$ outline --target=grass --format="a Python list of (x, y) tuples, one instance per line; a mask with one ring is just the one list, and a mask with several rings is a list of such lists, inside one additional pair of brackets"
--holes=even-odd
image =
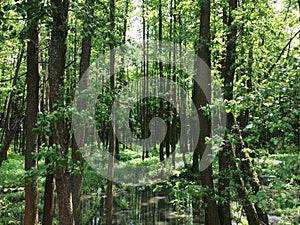
[[(295, 224), (300, 223), (300, 160), (299, 154), (274, 154), (254, 160), (256, 168), (261, 179), (263, 187), (263, 191), (257, 196), (256, 200), (264, 206), (270, 213), (272, 218), (277, 218), (275, 224)], [(0, 214), (5, 215), (0, 217), (0, 224), (20, 224), (16, 218), (23, 215), (24, 209), (24, 192), (22, 188), (24, 187), (24, 179), (26, 174), (24, 170), (24, 156), (9, 152), (9, 160), (4, 161), (0, 169)], [(96, 193), (99, 195), (105, 191), (106, 185), (106, 181), (90, 167), (86, 164), (84, 173), (83, 194)], [(128, 163), (142, 165), (149, 160), (152, 164), (156, 159), (155, 155), (143, 162), (140, 159), (141, 153), (136, 151), (126, 150), (121, 156), (122, 160), (128, 160)], [(39, 188), (40, 196), (43, 196), (44, 182), (44, 176), (39, 176)], [(127, 205), (120, 199), (117, 204), (122, 208), (127, 208)], [(40, 169), (45, 166), (40, 161)], [(192, 193), (197, 194), (194, 188)], [(190, 185), (186, 185), (184, 190)], [(176, 194), (180, 194), (179, 189)], [(119, 188), (124, 189), (121, 185)], [(285, 218), (284, 220), (279, 218)]]
[(25, 172), (24, 169), (24, 158), (22, 155), (16, 154), (9, 154), (9, 159), (6, 161), (4, 161), (0, 169), (0, 193), (4, 191), (4, 189), (10, 188), (14, 188), (23, 187), (24, 185)]

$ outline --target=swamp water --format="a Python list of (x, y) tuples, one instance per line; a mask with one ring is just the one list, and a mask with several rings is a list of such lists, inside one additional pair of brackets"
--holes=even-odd
[[(204, 224), (204, 217), (203, 215), (200, 219), (199, 214), (204, 215), (203, 212), (199, 213), (200, 204), (193, 203), (189, 196), (185, 196), (184, 204), (180, 207), (176, 209), (171, 202), (175, 199), (171, 194), (170, 190), (166, 189), (154, 192), (150, 189), (131, 188), (115, 193), (114, 200), (113, 220), (113, 224), (118, 225), (187, 225)], [(83, 215), (88, 225), (105, 225), (106, 218), (105, 207), (106, 195), (98, 196), (94, 196), (85, 196), (82, 203)]]

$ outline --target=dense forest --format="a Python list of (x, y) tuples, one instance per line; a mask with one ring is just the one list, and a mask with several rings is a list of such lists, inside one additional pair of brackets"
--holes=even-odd
[(1, 0), (0, 11), (0, 224), (51, 225), (111, 224), (132, 225), (171, 224), (194, 225), (198, 224), (215, 225), (247, 224), (251, 225), (300, 224), (300, 46), (300, 0), (252, 0), (165, 0)]

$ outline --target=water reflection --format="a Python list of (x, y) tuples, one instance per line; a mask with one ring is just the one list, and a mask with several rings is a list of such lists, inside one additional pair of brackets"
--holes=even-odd
[[(120, 225), (185, 225), (204, 224), (204, 216), (199, 216), (204, 214), (199, 210), (200, 200), (194, 202), (187, 194), (183, 208), (180, 214), (170, 202), (175, 199), (170, 190), (166, 189), (154, 192), (149, 188), (142, 189), (140, 188), (128, 188), (125, 190), (115, 193), (114, 202), (113, 224)], [(85, 218), (88, 225), (105, 225), (106, 220), (105, 207), (105, 194), (100, 196), (91, 196), (83, 199), (83, 217)], [(94, 212), (92, 216), (90, 212)]]

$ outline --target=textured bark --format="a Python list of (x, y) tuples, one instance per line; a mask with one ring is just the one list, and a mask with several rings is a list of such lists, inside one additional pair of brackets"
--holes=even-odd
[[(205, 206), (205, 223), (208, 225), (219, 225), (220, 223), (218, 213), (217, 204), (213, 199), (214, 187), (212, 173), (213, 173), (211, 164), (209, 167), (204, 170), (200, 172), (200, 177), (203, 188), (207, 189), (207, 193), (204, 195), (203, 199)], [(200, 20), (200, 40), (202, 41), (201, 46), (196, 52), (199, 57), (210, 67), (210, 53), (209, 49), (210, 39), (210, 0), (206, 1), (203, 1), (201, 5)], [(210, 136), (210, 122), (209, 118), (205, 116), (202, 110), (198, 110), (198, 114), (199, 120), (201, 127), (200, 132), (199, 141), (195, 149), (201, 157), (204, 155), (204, 151), (206, 147), (205, 141), (205, 137)], [(193, 100), (196, 107), (206, 106), (209, 100), (201, 88), (194, 82), (193, 95)], [(200, 62), (197, 60), (195, 63), (196, 72), (196, 76), (200, 76), (201, 74)], [(210, 86), (210, 82), (208, 79), (205, 84), (208, 88)], [(196, 166), (198, 167), (198, 163)]]
[[(54, 179), (54, 175), (53, 173), (48, 171), (46, 178), (44, 189), (45, 189), (44, 198), (43, 214), (42, 225), (51, 225), (53, 224), (54, 208), (54, 184), (55, 186)], [(49, 163), (48, 158), (45, 163), (47, 164)]]
[[(67, 28), (68, 16), (69, 0), (51, 0), (51, 3), (55, 10), (53, 10), (53, 25), (50, 44), (49, 55), (49, 75), (50, 97), (49, 102), (51, 111), (59, 110), (58, 106), (63, 107), (64, 98), (63, 91), (64, 82), (63, 82), (66, 57), (66, 48)], [(67, 164), (60, 161), (57, 166), (55, 177), (58, 196), (59, 218), (59, 223), (62, 225), (74, 225), (70, 185), (70, 177)], [(68, 154), (68, 132), (64, 118), (59, 118), (59, 121), (52, 125), (53, 142), (57, 147), (57, 153), (59, 158), (67, 160)]]
[[(39, 107), (39, 30), (38, 23), (32, 21), (35, 21), (33, 13), (37, 11), (39, 5), (38, 1), (28, 0), (28, 7), (27, 16), (29, 23), (29, 32), (27, 38), (27, 74), (26, 78), (27, 88), (26, 120), (25, 124), (26, 134), (25, 166), (25, 171), (37, 170), (37, 161), (33, 159), (33, 155), (38, 152), (38, 135), (32, 131), (35, 126), (37, 119)], [(37, 175), (33, 175), (26, 178), (25, 181), (25, 212), (24, 225), (33, 225), (38, 224), (38, 179)]]
[[(233, 22), (232, 11), (236, 10), (237, 6), (236, 0), (229, 0), (229, 9), (227, 10), (227, 7), (224, 8), (223, 17), (223, 23), (230, 28), (230, 30), (226, 38), (226, 53), (225, 60), (223, 63), (222, 76), (224, 79), (224, 99), (229, 101), (233, 99), (233, 92), (234, 72), (235, 74), (234, 68), (236, 48), (236, 38), (237, 30), (236, 26), (231, 25)], [(221, 175), (219, 181), (219, 196), (223, 199), (219, 205), (219, 213), (222, 224), (231, 225), (230, 199), (229, 187), (230, 181), (230, 167), (232, 163), (231, 145), (227, 140), (225, 144), (219, 155), (219, 170)], [(226, 132), (230, 134), (233, 124), (233, 118), (232, 114), (227, 114), (226, 128)]]
[[(237, 0), (229, 0), (229, 8), (228, 17), (226, 14), (226, 9), (224, 15), (224, 23), (231, 29), (227, 36), (226, 45), (226, 57), (223, 66), (222, 75), (224, 79), (224, 98), (228, 101), (233, 100), (233, 86), (235, 71), (236, 38), (237, 36), (237, 27), (233, 25), (233, 20), (232, 13), (237, 7)], [(235, 171), (240, 171), (239, 165), (233, 161), (232, 155), (235, 159), (240, 156), (242, 159), (242, 168), (247, 168), (247, 174), (250, 178), (250, 183), (255, 190), (258, 191), (259, 185), (257, 176), (254, 172), (250, 176), (249, 157), (242, 153), (243, 144), (241, 135), (239, 132), (237, 136), (241, 139), (239, 145), (233, 146), (227, 141), (223, 149), (219, 154), (219, 167), (220, 173), (224, 173), (225, 170), (230, 172), (230, 168), (232, 165)], [(260, 224), (259, 212), (261, 212), (261, 220), (267, 222), (268, 224), (266, 215), (251, 202), (249, 198), (249, 194), (243, 177), (238, 174), (234, 174), (234, 179), (237, 185), (238, 183), (237, 191), (239, 198), (241, 198), (243, 207), (246, 213), (249, 224), (255, 225), (256, 224)], [(225, 177), (221, 175), (219, 182), (219, 196), (226, 200), (219, 204), (220, 219), (223, 224), (231, 224), (230, 211), (230, 204), (229, 181), (230, 177)], [(227, 119), (226, 128), (228, 133), (235, 132), (237, 123), (232, 113), (231, 112), (227, 114)], [(236, 150), (233, 149), (236, 147)]]
[[(236, 151), (237, 155), (241, 158), (241, 168), (245, 182), (250, 184), (252, 190), (252, 194), (256, 194), (257, 192), (261, 190), (260, 181), (258, 176), (256, 172), (253, 167), (254, 161), (255, 153), (249, 153), (243, 149), (248, 148), (247, 143), (243, 140), (249, 134), (246, 132), (242, 132), (243, 130), (249, 122), (249, 109), (242, 113), (236, 118), (234, 118), (234, 131), (237, 136), (239, 141), (236, 145)], [(249, 52), (249, 57), (247, 65), (246, 70), (248, 74), (249, 78), (244, 85), (247, 85), (248, 88), (247, 91), (248, 92), (252, 90), (252, 80), (253, 68), (252, 70), (253, 64), (253, 46), (251, 46)], [(265, 224), (269, 224), (268, 217), (267, 213), (263, 209), (259, 208), (258, 204), (256, 202), (254, 205), (256, 210), (258, 214), (259, 219)], [(244, 30), (243, 26), (241, 32), (244, 36)]]
[[(263, 224), (260, 220), (257, 212), (254, 205), (249, 199), (249, 194), (246, 187), (245, 183), (242, 177), (237, 173), (234, 176), (235, 183), (238, 185), (237, 190), (238, 197), (242, 200), (242, 204), (247, 217), (247, 218), (249, 225), (259, 225)], [(236, 162), (232, 164), (235, 171), (241, 171), (237, 163)], [(231, 151), (233, 157), (237, 158), (236, 152), (235, 152), (233, 147), (232, 146)]]
[[(241, 130), (240, 125), (242, 122), (241, 120), (246, 118), (241, 117), (243, 118), (238, 118), (240, 119), (239, 124), (236, 118), (234, 118), (234, 127), (235, 127), (234, 131), (238, 138), (238, 142), (236, 146), (236, 153), (238, 157), (242, 159), (241, 162), (241, 170), (243, 174), (244, 180), (245, 183), (249, 183), (252, 189), (252, 194), (255, 194), (261, 190), (261, 187), (259, 178), (253, 166), (253, 159), (251, 159), (250, 154), (245, 151), (246, 145), (243, 139), (242, 133)], [(265, 224), (269, 224), (268, 217), (264, 210), (258, 207), (258, 204), (254, 204), (255, 209), (258, 215), (259, 220)]]

